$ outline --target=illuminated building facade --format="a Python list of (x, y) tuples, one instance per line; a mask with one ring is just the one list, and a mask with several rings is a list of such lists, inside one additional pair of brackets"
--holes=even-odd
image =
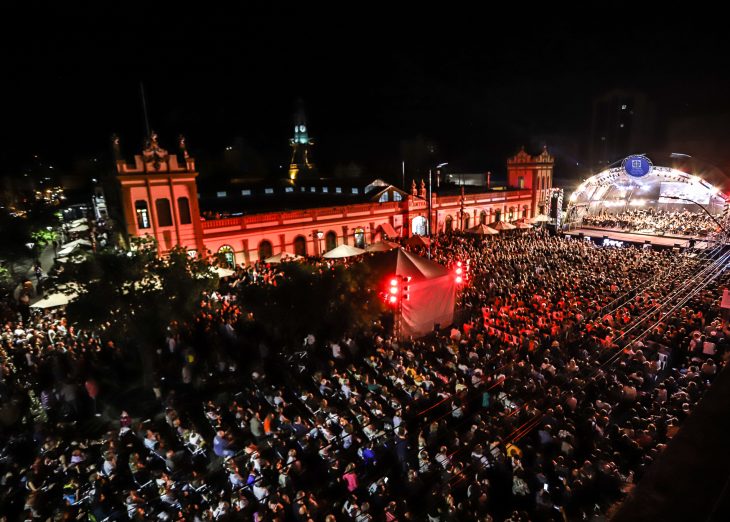
[(523, 148), (513, 157), (508, 159), (507, 163), (508, 169), (508, 186), (531, 190), (533, 194), (533, 200), (530, 207), (535, 212), (545, 215), (552, 185), (554, 160), (545, 146), (538, 156), (530, 156)]
[[(241, 188), (235, 198), (225, 192), (218, 193), (237, 212), (205, 213), (200, 212), (194, 160), (188, 156), (181, 138), (179, 154), (171, 154), (161, 148), (154, 133), (149, 145), (129, 164), (117, 157), (117, 174), (127, 236), (150, 235), (156, 239), (161, 252), (169, 251), (174, 245), (182, 245), (193, 253), (223, 253), (232, 264), (249, 264), (281, 252), (318, 256), (342, 243), (362, 247), (381, 239), (407, 237), (427, 234), (428, 208), (425, 183), (413, 184), (409, 192), (378, 179), (358, 186), (333, 179), (297, 180), (294, 187), (290, 181), (257, 188)], [(476, 187), (452, 195), (444, 189), (432, 196), (432, 224), (434, 233), (446, 233), (500, 220), (512, 221), (533, 216), (542, 192), (549, 189), (552, 178), (552, 159), (546, 151), (534, 159), (522, 151), (508, 163), (509, 176), (508, 186), (493, 190)], [(308, 140), (305, 127), (298, 127), (301, 139)], [(115, 145), (118, 155), (118, 140)]]

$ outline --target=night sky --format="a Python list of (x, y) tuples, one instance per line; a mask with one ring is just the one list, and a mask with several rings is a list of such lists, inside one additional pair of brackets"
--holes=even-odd
[(163, 146), (174, 148), (176, 135), (184, 133), (204, 175), (224, 164), (223, 151), (229, 144), (246, 151), (233, 162), (242, 175), (277, 175), (288, 160), (288, 145), (297, 99), (303, 100), (312, 136), (317, 142), (314, 158), (324, 175), (353, 162), (368, 176), (399, 177), (404, 143), (433, 143), (436, 149), (425, 162), (445, 162), (458, 171), (504, 171), (505, 158), (524, 144), (534, 154), (546, 143), (558, 159), (557, 179), (585, 176), (588, 167), (593, 98), (616, 87), (644, 93), (655, 107), (652, 132), (639, 152), (679, 150), (730, 170), (730, 72), (726, 31), (719, 16), (674, 12), (645, 17), (621, 11), (594, 14), (543, 12), (523, 7), (515, 12), (474, 10), (434, 11), (425, 4), (407, 14), (370, 4), (360, 11), (345, 3), (320, 12), (280, 7), (267, 12), (189, 9), (181, 3), (161, 13), (116, 2), (116, 8), (71, 11), (60, 3), (54, 9), (4, 13), (9, 30), (3, 33), (4, 91), (1, 121), (0, 170), (8, 176), (28, 168), (35, 153), (64, 172), (72, 172), (85, 160), (96, 157), (108, 166), (110, 134), (117, 132), (127, 157), (138, 151), (145, 134), (139, 84), (144, 81), (152, 128), (159, 132)]

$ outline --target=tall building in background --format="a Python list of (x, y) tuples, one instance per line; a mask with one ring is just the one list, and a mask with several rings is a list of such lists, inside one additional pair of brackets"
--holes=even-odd
[(640, 92), (616, 89), (608, 92), (594, 99), (593, 103), (592, 114), (590, 145), (590, 166), (595, 169), (602, 169), (623, 158), (630, 154), (644, 152), (654, 146), (654, 107), (646, 95)]
[(314, 144), (314, 140), (310, 138), (303, 107), (301, 102), (294, 119), (294, 134), (292, 139), (290, 139), (290, 145), (292, 149), (289, 171), (289, 179), (293, 182), (299, 180), (304, 177), (309, 177), (315, 174), (315, 167), (311, 160), (311, 148)]

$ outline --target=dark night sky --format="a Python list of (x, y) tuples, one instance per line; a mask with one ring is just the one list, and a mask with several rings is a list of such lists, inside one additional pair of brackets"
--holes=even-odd
[(173, 149), (176, 134), (184, 133), (195, 156), (213, 159), (239, 136), (272, 174), (287, 159), (291, 120), (297, 98), (304, 100), (312, 133), (317, 142), (315, 159), (325, 172), (350, 161), (363, 165), (369, 175), (394, 175), (400, 171), (401, 142), (422, 136), (438, 145), (435, 161), (447, 161), (461, 170), (504, 170), (504, 159), (524, 144), (535, 153), (545, 142), (558, 157), (563, 170), (556, 176), (569, 177), (586, 172), (573, 164), (586, 160), (593, 97), (616, 87), (640, 90), (648, 95), (657, 110), (655, 135), (646, 149), (675, 147), (723, 166), (730, 165), (730, 73), (726, 32), (718, 15), (674, 12), (645, 18), (623, 12), (591, 14), (530, 11), (526, 6), (511, 13), (478, 11), (399, 13), (369, 4), (362, 12), (338, 5), (322, 13), (280, 7), (267, 12), (189, 9), (180, 4), (161, 14), (142, 9), (69, 11), (62, 5), (54, 12), (6, 12), (5, 20), (13, 29), (3, 34), (4, 74), (1, 123), (0, 169), (10, 175), (37, 153), (68, 171), (82, 158), (107, 155), (109, 135), (118, 132), (127, 157), (138, 150), (145, 133), (138, 84), (144, 80), (152, 127), (159, 132), (163, 145)]

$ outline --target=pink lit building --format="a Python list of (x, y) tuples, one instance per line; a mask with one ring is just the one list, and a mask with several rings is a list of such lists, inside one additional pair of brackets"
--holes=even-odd
[[(343, 243), (361, 247), (384, 238), (408, 237), (427, 234), (428, 206), (425, 183), (413, 184), (408, 191), (379, 180), (359, 185), (334, 179), (290, 179), (258, 186), (218, 192), (215, 196), (228, 204), (228, 212), (211, 212), (198, 192), (195, 162), (188, 154), (182, 136), (177, 153), (170, 153), (161, 147), (154, 132), (148, 145), (130, 164), (122, 158), (115, 140), (116, 171), (125, 230), (128, 236), (153, 236), (163, 253), (180, 244), (193, 253), (224, 253), (231, 263), (249, 264), (283, 251), (301, 255), (319, 255)], [(432, 197), (432, 228), (435, 235), (499, 221), (511, 221), (531, 217), (544, 210), (545, 199), (552, 184), (553, 158), (545, 149), (537, 156), (531, 156), (522, 150), (507, 162), (507, 186), (496, 188), (479, 187), (462, 187), (450, 193), (442, 186)]]

